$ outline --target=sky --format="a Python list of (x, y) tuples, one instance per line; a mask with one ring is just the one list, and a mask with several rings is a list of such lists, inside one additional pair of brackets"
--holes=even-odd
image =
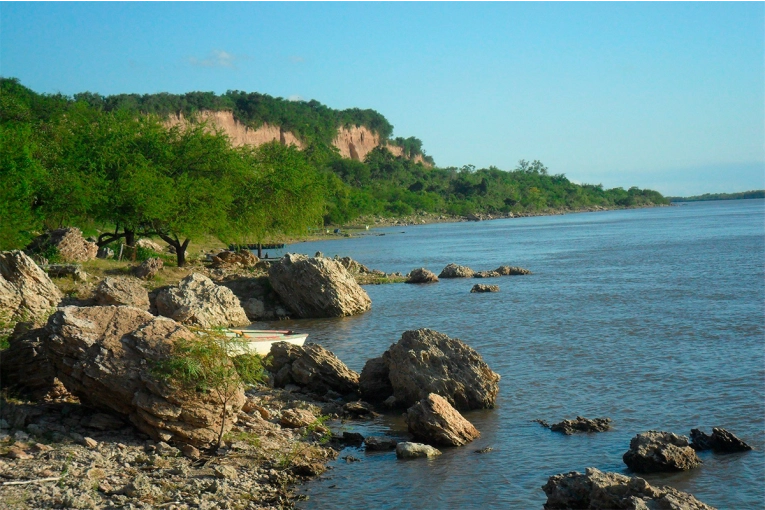
[(514, 168), (520, 159), (542, 161), (552, 173), (563, 173), (574, 182), (655, 189), (669, 196), (765, 189), (765, 3), (586, 3), (460, 3), (350, 3), (173, 2), (169, 3), (51, 3), (1, 2), (0, 7), (0, 76), (17, 78), (35, 92), (72, 94), (87, 91), (104, 94), (242, 90), (293, 99), (316, 100), (333, 108), (371, 108), (383, 114), (394, 127), (394, 136), (417, 136), (438, 165)]

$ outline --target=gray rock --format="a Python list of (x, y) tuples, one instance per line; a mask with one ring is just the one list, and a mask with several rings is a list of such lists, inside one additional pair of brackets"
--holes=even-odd
[(88, 277), (87, 273), (83, 271), (80, 265), (76, 264), (52, 264), (42, 267), (51, 278), (58, 278), (70, 276), (76, 281), (80, 281), (82, 282), (87, 281)]
[(371, 301), (368, 295), (358, 284), (354, 278), (340, 262), (326, 258), (312, 258), (296, 254), (287, 254), (269, 267), (269, 282), (283, 303), (300, 317), (340, 317), (361, 314), (371, 309)]
[(432, 393), (442, 396), (459, 411), (493, 407), (498, 393), (500, 376), (491, 370), (478, 353), (459, 339), (452, 339), (441, 333), (427, 329), (404, 332), (401, 339), (382, 355), (389, 372), (389, 378), (394, 391), (395, 399), (398, 405), (410, 406)]
[(205, 328), (239, 326), (246, 325), (250, 323), (244, 310), (241, 306), (239, 300), (230, 289), (216, 284), (206, 276), (198, 273), (193, 273), (179, 282), (178, 286), (164, 289), (157, 295), (156, 304), (158, 313), (184, 324), (195, 325)]
[(117, 306), (129, 306), (149, 311), (150, 303), (148, 291), (144, 288), (138, 280), (128, 277), (107, 277), (99, 283), (94, 293), (94, 297), (97, 304), (104, 306), (114, 305)]
[[(9, 339), (9, 348), (3, 351), (0, 357), (0, 385), (4, 388), (13, 388), (18, 391), (28, 394), (35, 400), (40, 399), (54, 388), (55, 370), (50, 360), (46, 346), (49, 333), (45, 328), (37, 328), (21, 333), (14, 332)], [(17, 327), (18, 331), (24, 331)]]
[(359, 378), (359, 385), (360, 391), (363, 397), (372, 401), (384, 400), (393, 394), (393, 388), (390, 382), (389, 375), (389, 371), (382, 357), (374, 358), (367, 361), (363, 368)]
[(623, 456), (623, 460), (627, 466), (635, 472), (644, 473), (678, 471), (688, 470), (697, 467), (702, 464), (694, 449), (690, 447), (687, 437), (667, 432), (655, 431), (649, 431), (637, 435), (630, 441), (630, 449)]
[(105, 247), (100, 247), (97, 252), (97, 258), (102, 259), (109, 259), (114, 258), (115, 253), (114, 252), (111, 248), (107, 247), (103, 246)]
[(577, 416), (575, 420), (564, 420), (549, 427), (552, 431), (561, 432), (567, 435), (571, 435), (577, 432), (601, 432), (611, 430), (611, 418), (603, 418), (589, 419)]
[[(91, 406), (115, 413), (128, 419), (140, 430), (158, 441), (175, 441), (201, 447), (207, 447), (216, 441), (221, 428), (222, 414), (221, 405), (213, 393), (190, 392), (159, 379), (154, 375), (153, 367), (170, 353), (172, 345), (179, 341), (193, 341), (199, 337), (173, 320), (153, 316), (147, 312), (126, 306), (63, 307), (51, 316), (47, 327), (51, 334), (47, 345), (49, 356), (58, 376), (69, 391)], [(244, 402), (243, 387), (237, 387), (227, 405), (224, 433), (233, 426), (233, 417), (237, 415)]]
[(716, 453), (732, 453), (752, 450), (752, 447), (724, 428), (713, 428), (713, 432), (711, 436), (706, 434), (698, 429), (692, 429), (690, 434), (691, 442), (691, 447), (697, 451), (712, 450)]
[(526, 275), (533, 274), (528, 270), (523, 268), (512, 266), (501, 266), (493, 271), (501, 275)]
[(68, 227), (50, 231), (34, 239), (27, 249), (33, 253), (43, 252), (47, 250), (51, 247), (55, 247), (58, 255), (61, 260), (69, 262), (83, 262), (95, 259), (98, 251), (98, 246), (94, 243), (86, 240), (79, 229), (74, 227)]
[(473, 293), (499, 292), (500, 289), (498, 285), (475, 284), (472, 288), (470, 292)]
[(61, 293), (45, 272), (29, 257), (21, 251), (10, 251), (0, 252), (0, 321), (16, 322), (21, 320), (33, 322), (38, 325), (43, 324), (52, 310), (56, 307), (63, 297)]
[(405, 283), (415, 284), (426, 283), (431, 283), (438, 282), (438, 277), (432, 272), (424, 268), (418, 268), (413, 270), (407, 275), (407, 279)]
[(587, 468), (585, 474), (573, 472), (551, 476), (542, 488), (547, 496), (547, 500), (544, 506), (544, 510), (573, 509), (610, 510), (620, 509), (625, 510), (715, 510), (714, 508), (699, 501), (691, 495), (666, 486), (652, 486), (642, 478), (630, 477), (615, 473), (605, 473), (593, 468)]
[(419, 443), (409, 442), (401, 442), (396, 444), (396, 454), (398, 458), (410, 458), (433, 457), (441, 455), (441, 451), (431, 446)]
[(280, 342), (272, 345), (270, 352), (271, 358), (267, 367), (270, 372), (274, 373), (274, 386), (279, 387), (286, 387), (289, 383), (294, 383), (318, 395), (323, 395), (330, 391), (334, 391), (342, 395), (359, 392), (359, 377), (357, 373), (351, 370), (331, 352), (316, 344), (308, 343), (304, 346), (298, 346), (284, 342)]
[(138, 266), (133, 269), (133, 275), (140, 279), (147, 280), (154, 278), (163, 267), (164, 264), (161, 258), (156, 257), (150, 258), (144, 261)]
[(367, 451), (387, 451), (395, 449), (398, 443), (395, 439), (387, 437), (381, 436), (370, 436), (364, 439), (364, 443)]
[(473, 276), (475, 278), (490, 278), (502, 276), (498, 272), (494, 271), (481, 271), (479, 272), (475, 272)]
[(410, 433), (417, 439), (433, 444), (448, 446), (462, 446), (472, 441), (480, 436), (480, 432), (442, 397), (436, 394), (431, 394), (408, 409), (406, 415), (406, 422)]
[(438, 278), (469, 278), (474, 275), (475, 271), (470, 268), (466, 266), (462, 266), (452, 263), (451, 263), (444, 267), (444, 268), (438, 276)]

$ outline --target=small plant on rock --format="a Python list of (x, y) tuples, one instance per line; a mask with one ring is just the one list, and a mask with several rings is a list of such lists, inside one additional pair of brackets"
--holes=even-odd
[[(221, 331), (196, 329), (197, 337), (191, 341), (187, 340), (179, 341), (174, 344), (170, 356), (158, 362), (153, 369), (153, 373), (160, 378), (173, 383), (187, 390), (208, 393), (214, 396), (221, 407), (221, 423), (216, 448), (221, 446), (225, 429), (227, 413), (232, 400), (242, 388), (243, 383), (252, 384), (261, 376), (262, 370), (259, 359), (252, 359), (251, 355), (232, 356), (245, 351), (242, 341), (235, 338), (229, 338)], [(256, 369), (260, 366), (261, 373)]]

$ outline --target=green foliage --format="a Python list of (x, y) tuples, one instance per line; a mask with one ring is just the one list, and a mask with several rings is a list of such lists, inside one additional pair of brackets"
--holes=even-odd
[(163, 258), (165, 255), (158, 253), (151, 249), (140, 246), (135, 246), (136, 256), (136, 261), (142, 262), (151, 258)]
[(228, 337), (222, 331), (194, 329), (197, 336), (193, 341), (179, 340), (173, 344), (171, 353), (165, 358), (156, 362), (152, 369), (153, 376), (186, 390), (207, 393), (213, 396), (221, 406), (221, 426), (218, 437), (218, 447), (220, 446), (225, 428), (227, 408), (230, 401), (242, 387), (242, 380), (235, 364), (230, 357), (230, 353), (242, 350), (241, 341)]
[(268, 379), (268, 375), (264, 367), (262, 358), (256, 354), (242, 354), (232, 358), (236, 371), (243, 383), (250, 385), (256, 385), (265, 383)]

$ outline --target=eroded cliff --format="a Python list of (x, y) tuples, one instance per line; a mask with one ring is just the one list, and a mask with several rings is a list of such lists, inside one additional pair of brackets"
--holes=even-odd
[[(302, 150), (306, 145), (291, 132), (284, 130), (280, 127), (266, 123), (254, 129), (238, 121), (234, 116), (232, 111), (214, 111), (206, 110), (197, 113), (194, 122), (206, 121), (209, 127), (220, 130), (229, 137), (233, 146), (252, 145), (256, 146), (275, 141), (285, 145), (293, 145)], [(364, 126), (339, 127), (337, 133), (332, 143), (338, 150), (342, 157), (359, 161), (363, 161), (369, 152), (381, 145), (395, 156), (400, 157), (404, 156), (403, 148), (393, 145), (384, 144), (379, 134)], [(191, 121), (181, 113), (169, 115), (165, 123), (168, 127), (180, 125), (188, 125)], [(416, 162), (426, 164), (421, 154), (411, 158)]]

